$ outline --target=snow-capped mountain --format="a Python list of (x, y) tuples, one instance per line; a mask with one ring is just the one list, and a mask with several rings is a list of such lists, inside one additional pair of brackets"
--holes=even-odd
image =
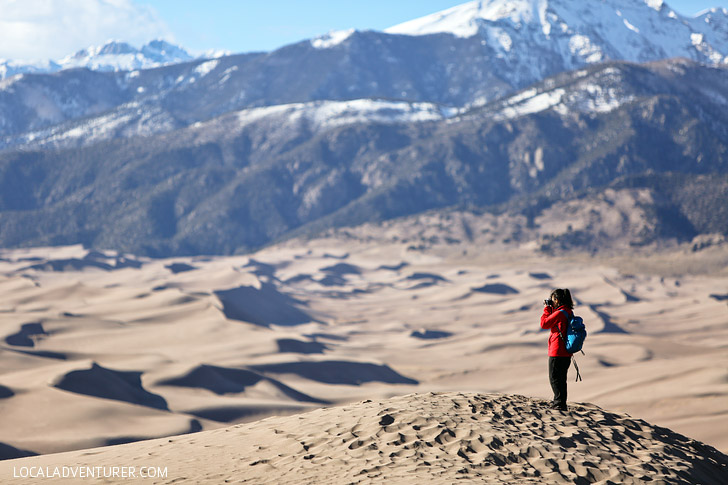
[[(128, 71), (153, 68), (193, 60), (194, 58), (185, 49), (162, 40), (154, 40), (138, 48), (122, 41), (110, 41), (103, 45), (86, 48), (59, 60), (28, 63), (10, 60), (0, 60), (0, 79), (23, 73), (50, 73), (65, 69), (84, 67), (95, 71)], [(225, 55), (223, 51), (218, 55)]]
[[(307, 44), (318, 51), (351, 49), (362, 36), (385, 35), (417, 37), (439, 34), (451, 35), (466, 42), (469, 58), (462, 60), (475, 64), (474, 69), (484, 62), (494, 75), (485, 75), (479, 69), (481, 81), (493, 85), (502, 80), (514, 87), (520, 88), (557, 72), (579, 68), (587, 64), (616, 60), (643, 62), (675, 57), (683, 57), (711, 65), (728, 65), (728, 10), (717, 8), (707, 10), (695, 17), (681, 16), (662, 0), (482, 0), (470, 2), (436, 13), (391, 27), (382, 32), (348, 30), (334, 31), (310, 40)], [(129, 71), (156, 67), (193, 60), (193, 56), (182, 48), (156, 39), (138, 49), (124, 42), (112, 41), (104, 45), (85, 49), (59, 60), (28, 64), (13, 60), (0, 60), (0, 80), (19, 73), (53, 72), (67, 68), (82, 67), (100, 71)], [(224, 51), (210, 51), (197, 58), (218, 58), (231, 53)], [(396, 42), (380, 37), (378, 44)], [(353, 69), (366, 69), (367, 65), (352, 65)], [(495, 94), (506, 94), (499, 88)], [(457, 55), (451, 60), (461, 61)]]
[(192, 60), (193, 58), (187, 51), (180, 47), (161, 40), (154, 40), (138, 49), (125, 42), (111, 41), (101, 46), (84, 49), (59, 61), (62, 69), (80, 67), (86, 67), (93, 70), (102, 71), (127, 71), (157, 67)]
[(58, 71), (62, 68), (57, 62), (48, 60), (46, 61), (34, 61), (36, 62), (1, 59), (0, 60), (0, 80), (1, 80), (20, 74), (43, 73), (50, 73)]
[[(228, 112), (260, 107), (320, 101), (348, 101), (356, 99), (388, 99), (411, 103), (430, 103), (458, 109), (487, 104), (553, 75), (608, 60), (647, 61), (682, 57), (713, 66), (728, 66), (728, 11), (714, 8), (694, 18), (683, 17), (659, 0), (484, 0), (469, 3), (396, 26), (384, 32), (346, 30), (290, 45), (268, 53), (253, 53), (168, 65), (156, 70), (144, 69), (191, 59), (184, 50), (159, 40), (138, 49), (118, 41), (81, 52), (45, 66), (50, 70), (81, 66), (91, 67), (91, 72), (81, 73), (68, 70), (54, 77), (30, 76), (0, 80), (0, 137), (11, 136), (13, 140), (25, 139), (24, 134), (60, 133), (55, 125), (98, 115), (117, 120), (128, 117), (127, 103), (141, 103), (131, 111), (156, 113), (142, 119), (165, 120), (157, 124), (163, 128), (183, 126)], [(44, 66), (33, 66), (35, 73)], [(119, 108), (117, 113), (104, 113)]]
[[(611, 186), (618, 177), (637, 177), (655, 192), (682, 187), (682, 177), (661, 177), (664, 171), (690, 177), (692, 199), (660, 199), (665, 232), (689, 239), (698, 233), (728, 233), (726, 204), (728, 136), (728, 11), (712, 9), (694, 18), (682, 17), (658, 0), (490, 0), (470, 3), (382, 31), (341, 31), (264, 52), (191, 60), (165, 43), (152, 43), (138, 50), (121, 42), (83, 51), (43, 67), (60, 71), (53, 74), (17, 75), (0, 82), (0, 245), (79, 243), (153, 255), (225, 253), (256, 247), (297, 231), (389, 218), (460, 204), (489, 208), (499, 203), (532, 217), (543, 202)], [(699, 200), (710, 187), (710, 211)], [(108, 226), (108, 214), (121, 223)], [(83, 65), (92, 69), (61, 69)]]
[(385, 30), (386, 33), (410, 35), (449, 34), (463, 38), (479, 37), (484, 48), (492, 49), (512, 66), (525, 70), (538, 69), (557, 60), (562, 61), (566, 70), (585, 64), (615, 60), (642, 62), (674, 57), (684, 57), (712, 65), (728, 64), (728, 10), (713, 8), (693, 18), (680, 15), (661, 0), (482, 0), (471, 2), (437, 13), (397, 25)]
[[(554, 75), (607, 60), (650, 61), (683, 56), (707, 65), (725, 66), (728, 49), (728, 12), (716, 8), (693, 18), (681, 17), (668, 6), (657, 0), (485, 0), (468, 3), (379, 32), (346, 30), (290, 45), (268, 53), (253, 53), (180, 63), (152, 70), (143, 68), (190, 59), (186, 51), (158, 40), (139, 49), (117, 42), (82, 51), (48, 66), (50, 70), (82, 65), (93, 69), (84, 73), (67, 70), (55, 76), (29, 76), (0, 80), (0, 133), (5, 147), (16, 146), (18, 140), (55, 138), (71, 127), (80, 143), (85, 135), (76, 130), (83, 118), (100, 115), (106, 120), (140, 119), (143, 133), (159, 133), (157, 129), (150, 130), (150, 120), (161, 130), (184, 126), (228, 112), (270, 106), (327, 101), (349, 101), (357, 99), (388, 99), (411, 103), (430, 103), (457, 109), (484, 105)], [(134, 134), (136, 128), (104, 132)], [(372, 114), (365, 110), (359, 116), (363, 119)]]

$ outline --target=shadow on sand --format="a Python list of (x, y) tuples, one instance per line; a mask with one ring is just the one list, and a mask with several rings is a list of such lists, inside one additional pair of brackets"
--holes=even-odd
[(293, 326), (317, 321), (296, 306), (305, 304), (278, 291), (274, 285), (267, 283), (263, 283), (260, 289), (250, 286), (243, 286), (227, 290), (216, 291), (215, 294), (222, 304), (224, 316), (228, 319), (246, 322), (265, 327), (270, 325)]
[(142, 372), (130, 371), (119, 371), (105, 368), (94, 362), (90, 369), (72, 371), (58, 378), (53, 386), (59, 389), (75, 393), (141, 405), (162, 410), (168, 410), (166, 401), (163, 397), (149, 392), (143, 388), (141, 381)]
[(247, 369), (229, 368), (204, 364), (194, 368), (187, 373), (179, 377), (163, 380), (156, 384), (161, 385), (206, 389), (218, 395), (240, 393), (245, 392), (247, 388), (262, 382), (267, 382), (271, 384), (279, 391), (287, 397), (295, 401), (328, 404), (328, 401), (321, 400), (302, 393), (276, 380)]
[(322, 361), (320, 362), (293, 362), (250, 366), (255, 370), (266, 373), (281, 374), (294, 374), (315, 381), (329, 384), (358, 385), (369, 382), (379, 382), (391, 384), (402, 384), (417, 385), (418, 381), (401, 375), (386, 365), (344, 361)]

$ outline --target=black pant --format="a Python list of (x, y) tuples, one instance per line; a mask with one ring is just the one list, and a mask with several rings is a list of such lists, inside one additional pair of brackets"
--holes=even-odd
[(571, 357), (553, 357), (549, 356), (549, 376), (550, 382), (554, 395), (553, 404), (562, 407), (566, 407), (567, 395), (567, 373), (571, 363)]

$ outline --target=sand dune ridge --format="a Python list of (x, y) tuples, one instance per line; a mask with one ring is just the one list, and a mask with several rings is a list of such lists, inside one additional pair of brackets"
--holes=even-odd
[[(342, 407), (326, 408), (295, 416), (267, 418), (261, 421), (169, 439), (160, 439), (86, 452), (74, 452), (7, 461), (0, 464), (0, 476), (6, 476), (11, 467), (38, 465), (55, 466), (61, 463), (94, 466), (127, 463), (150, 466), (167, 465), (168, 480), (177, 483), (220, 482), (229, 479), (242, 483), (313, 483), (322, 484), (363, 483), (453, 483), (464, 479), (478, 483), (677, 483), (720, 483), (728, 475), (728, 457), (714, 448), (664, 428), (586, 403), (571, 404), (568, 413), (550, 409), (546, 401), (517, 395), (435, 392), (374, 401), (369, 400)], [(166, 465), (160, 457), (170, 457)]]

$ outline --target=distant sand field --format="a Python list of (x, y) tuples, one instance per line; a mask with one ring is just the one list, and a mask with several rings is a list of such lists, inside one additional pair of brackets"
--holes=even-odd
[(495, 393), (549, 399), (545, 332), (539, 330), (541, 303), (553, 287), (570, 287), (589, 332), (584, 355), (576, 356), (585, 381), (576, 383), (570, 370), (569, 401), (594, 405), (653, 423), (728, 452), (728, 279), (719, 267), (712, 275), (661, 276), (646, 270), (644, 261), (629, 266), (623, 257), (610, 265), (586, 258), (547, 259), (528, 253), (469, 250), (419, 250), (403, 244), (366, 244), (326, 238), (301, 246), (290, 242), (249, 256), (151, 260), (90, 251), (77, 247), (1, 251), (0, 264), (0, 456), (8, 458), (81, 449), (222, 428), (275, 415), (291, 415), (331, 406), (426, 392)]

